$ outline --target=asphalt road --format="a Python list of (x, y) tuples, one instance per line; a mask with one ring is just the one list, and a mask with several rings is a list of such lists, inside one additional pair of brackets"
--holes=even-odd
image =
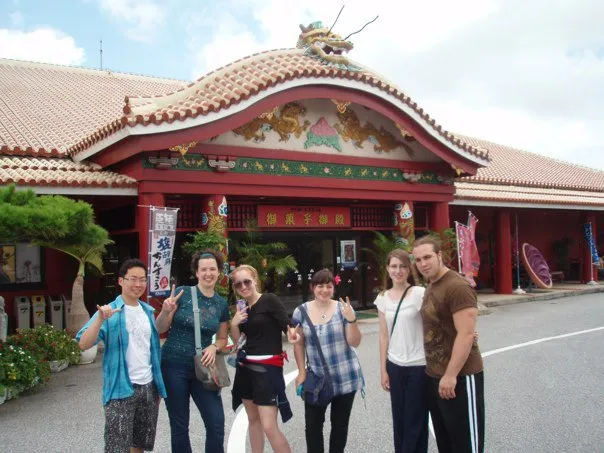
[[(491, 314), (479, 318), (480, 346), (485, 358), (485, 384), (487, 419), (486, 451), (494, 453), (523, 452), (604, 452), (604, 393), (601, 388), (604, 366), (604, 298), (601, 293), (576, 297), (495, 308)], [(70, 368), (53, 376), (51, 382), (37, 392), (0, 405), (0, 452), (101, 452), (103, 448), (103, 412), (101, 404), (101, 367), (98, 359), (95, 364)], [(392, 452), (392, 436), (389, 397), (379, 386), (377, 323), (366, 323), (361, 325), (365, 337), (358, 351), (367, 381), (367, 396), (365, 401), (357, 397), (351, 419), (347, 452)], [(288, 395), (293, 404), (294, 418), (282, 427), (295, 452), (305, 452), (303, 407), (290, 384)], [(236, 429), (229, 438), (236, 414), (231, 410), (230, 392), (223, 392), (226, 417), (227, 453), (242, 452), (244, 429)], [(161, 407), (155, 451), (169, 452), (169, 426), (166, 410)], [(203, 451), (204, 431), (198, 412), (192, 411), (191, 434), (194, 451)], [(525, 345), (521, 343), (599, 328), (592, 331)], [(286, 375), (296, 368), (292, 363), (285, 368)], [(430, 439), (430, 452), (436, 452), (435, 443)], [(511, 349), (501, 349), (515, 345), (521, 346)]]

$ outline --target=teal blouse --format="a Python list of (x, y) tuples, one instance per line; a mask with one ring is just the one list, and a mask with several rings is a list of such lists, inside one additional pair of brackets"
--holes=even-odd
[[(195, 354), (195, 342), (193, 312), (190, 286), (183, 286), (176, 289), (175, 295), (183, 289), (183, 294), (177, 303), (178, 307), (173, 319), (167, 338), (162, 348), (161, 356), (163, 361), (189, 365), (193, 367), (193, 358)], [(198, 303), (200, 311), (200, 323), (201, 345), (203, 349), (211, 344), (213, 335), (217, 332), (222, 322), (229, 322), (230, 314), (227, 301), (216, 293), (210, 298), (203, 295), (196, 285)]]

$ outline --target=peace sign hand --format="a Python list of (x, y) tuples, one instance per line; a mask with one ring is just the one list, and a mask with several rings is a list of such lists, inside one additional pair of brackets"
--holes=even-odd
[(184, 290), (181, 290), (178, 295), (175, 296), (175, 286), (173, 283), (171, 293), (169, 298), (165, 299), (162, 305), (161, 311), (169, 314), (175, 311), (177, 307), (177, 302), (182, 295)]
[(110, 305), (105, 305), (101, 306), (97, 305), (98, 315), (99, 313), (99, 318), (104, 321), (105, 320), (110, 318), (113, 314), (121, 311), (121, 308), (117, 309), (113, 309)]
[(287, 337), (288, 335), (288, 342), (291, 344), (296, 344), (300, 342), (302, 337), (300, 333), (300, 324), (299, 324), (295, 326), (297, 327), (289, 327), (288, 325)]
[(356, 314), (350, 303), (349, 297), (347, 296), (345, 301), (341, 298), (338, 300), (342, 303), (341, 310), (342, 314), (347, 321), (352, 323), (356, 321)]

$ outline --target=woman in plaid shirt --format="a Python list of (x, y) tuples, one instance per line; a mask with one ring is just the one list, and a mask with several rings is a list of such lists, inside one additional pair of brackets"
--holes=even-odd
[[(313, 274), (311, 285), (315, 299), (303, 304), (315, 328), (333, 385), (334, 396), (331, 402), (331, 431), (329, 443), (329, 453), (344, 452), (347, 440), (349, 420), (356, 392), (363, 389), (364, 380), (359, 360), (352, 347), (357, 347), (361, 340), (361, 333), (356, 322), (356, 315), (347, 297), (346, 302), (332, 299), (334, 294), (334, 276), (327, 268)], [(292, 317), (292, 324), (301, 326), (301, 333), (302, 340), (294, 345), (294, 353), (299, 372), (296, 382), (296, 388), (306, 380), (305, 353), (308, 357), (309, 366), (316, 375), (323, 376), (324, 372), (318, 349), (311, 340), (311, 331), (298, 306)], [(314, 453), (324, 453), (323, 428), (327, 406), (316, 406), (305, 402), (305, 424), (307, 451)]]

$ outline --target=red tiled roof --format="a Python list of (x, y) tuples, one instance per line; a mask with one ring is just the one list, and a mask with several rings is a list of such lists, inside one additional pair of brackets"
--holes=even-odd
[(491, 161), (490, 166), (478, 169), (477, 174), (473, 176), (458, 178), (457, 181), (529, 187), (552, 188), (585, 191), (604, 191), (604, 171), (600, 171), (554, 159), (537, 154), (493, 143), (488, 141), (460, 135), (463, 140), (477, 146), (488, 150)]
[(455, 186), (456, 190), (455, 197), (462, 205), (464, 201), (480, 201), (487, 205), (491, 202), (502, 204), (566, 205), (591, 207), (600, 206), (604, 206), (604, 192), (569, 190), (565, 189), (502, 185), (483, 183), (468, 182), (456, 181)]
[(87, 187), (122, 188), (137, 188), (137, 181), (133, 178), (108, 171), (103, 171), (99, 165), (91, 163), (76, 163), (67, 158), (43, 158), (15, 156), (0, 156), (0, 184), (4, 185), (14, 183), (18, 185), (35, 186)]
[(362, 71), (350, 71), (328, 66), (305, 54), (303, 49), (281, 49), (256, 54), (234, 62), (208, 74), (178, 91), (169, 94), (153, 96), (153, 92), (143, 97), (126, 97), (123, 117), (106, 123), (69, 149), (71, 155), (77, 154), (114, 133), (123, 127), (130, 126), (169, 123), (207, 115), (224, 110), (265, 90), (291, 80), (302, 79), (334, 79), (353, 80), (378, 89), (403, 102), (422, 118), (424, 124), (450, 143), (462, 149), (466, 153), (488, 162), (488, 153), (469, 144), (445, 130), (409, 97), (389, 82), (366, 69)]
[(0, 59), (0, 155), (25, 155), (58, 156), (63, 155), (69, 147), (91, 134), (100, 127), (121, 116), (125, 95), (154, 95), (173, 91), (186, 86), (187, 82), (120, 73), (103, 70), (88, 69), (39, 63)]

